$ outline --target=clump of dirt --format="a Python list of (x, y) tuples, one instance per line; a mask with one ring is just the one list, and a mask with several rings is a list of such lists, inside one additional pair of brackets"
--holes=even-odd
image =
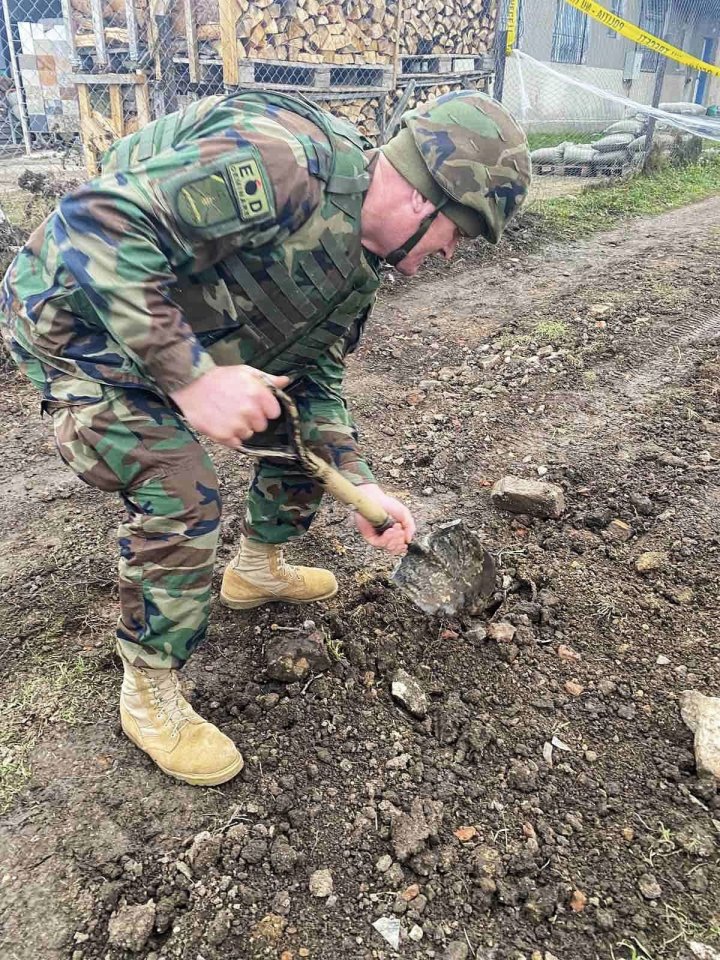
[(58, 199), (79, 186), (82, 181), (78, 177), (61, 176), (53, 172), (27, 169), (18, 177), (18, 186), (34, 195), (50, 199)]

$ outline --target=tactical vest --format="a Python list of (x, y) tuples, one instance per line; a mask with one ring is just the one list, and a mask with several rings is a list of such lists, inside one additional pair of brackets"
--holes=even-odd
[[(244, 361), (272, 373), (302, 372), (324, 353), (341, 343), (350, 349), (372, 305), (380, 281), (371, 256), (363, 250), (360, 237), (361, 208), (369, 183), (364, 148), (370, 145), (349, 123), (331, 116), (304, 99), (264, 91), (248, 92), (217, 99), (215, 105), (237, 100), (274, 105), (301, 115), (323, 131), (331, 149), (308, 137), (299, 138), (305, 151), (310, 173), (324, 182), (323, 199), (304, 225), (280, 243), (254, 249), (238, 249), (210, 269), (182, 280), (173, 292), (173, 298), (183, 310), (200, 342), (219, 363)], [(169, 147), (178, 147), (192, 139), (200, 107), (193, 105), (187, 110), (158, 120), (114, 146), (103, 165), (106, 172), (115, 172)]]

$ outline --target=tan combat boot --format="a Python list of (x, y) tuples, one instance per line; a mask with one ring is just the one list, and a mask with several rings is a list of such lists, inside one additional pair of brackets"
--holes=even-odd
[(285, 562), (282, 547), (278, 545), (258, 543), (243, 537), (239, 553), (225, 570), (221, 590), (221, 601), (227, 606), (234, 609), (249, 609), (271, 601), (280, 601), (292, 603), (306, 603), (330, 598), (337, 592), (338, 584), (333, 574), (325, 569), (290, 565)]
[(182, 695), (177, 672), (167, 669), (137, 668), (123, 659), (124, 677), (121, 691), (120, 710), (122, 728), (131, 741), (150, 756), (164, 773), (191, 784), (208, 786), (224, 783), (240, 772), (243, 766), (243, 759), (233, 742), (216, 727), (199, 716)]

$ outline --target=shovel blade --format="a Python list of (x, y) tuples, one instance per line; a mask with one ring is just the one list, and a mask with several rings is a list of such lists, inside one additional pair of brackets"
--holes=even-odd
[(440, 526), (432, 533), (418, 542), (410, 544), (408, 552), (391, 576), (393, 580), (418, 608), (427, 614), (454, 614), (467, 607), (479, 613), (495, 590), (495, 563), (493, 557), (484, 547), (477, 533), (459, 519)]

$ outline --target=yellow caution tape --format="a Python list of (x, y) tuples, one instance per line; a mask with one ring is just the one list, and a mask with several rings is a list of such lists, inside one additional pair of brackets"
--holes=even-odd
[(645, 47), (678, 63), (691, 68), (709, 73), (715, 76), (720, 76), (720, 68), (695, 57), (657, 37), (641, 29), (634, 24), (611, 12), (594, 0), (565, 0), (571, 5), (627, 39)]
[(515, 47), (517, 39), (518, 18), (519, 0), (509, 0), (507, 19), (507, 39), (506, 54), (510, 55)]

